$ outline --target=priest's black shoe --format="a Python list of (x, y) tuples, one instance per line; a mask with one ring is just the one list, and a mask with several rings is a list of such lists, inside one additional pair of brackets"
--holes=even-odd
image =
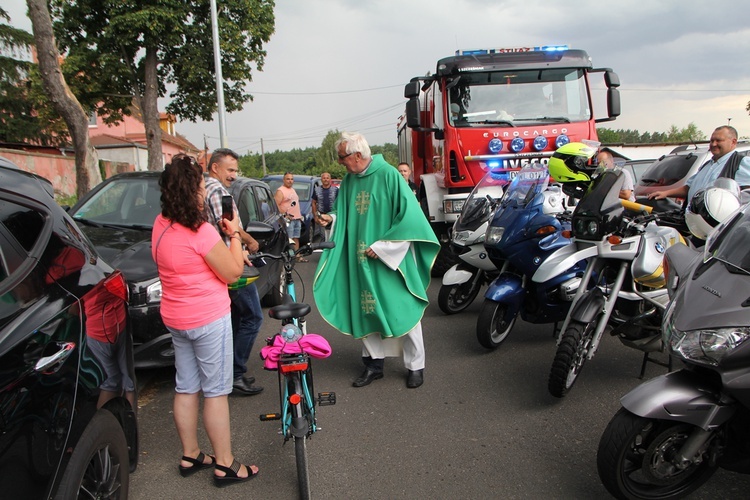
[(354, 381), (352, 385), (355, 387), (362, 387), (368, 385), (375, 380), (383, 378), (383, 374), (382, 371), (375, 371), (369, 368), (366, 368), (362, 375)]
[(249, 396), (256, 395), (262, 392), (263, 388), (259, 386), (254, 386), (249, 383), (247, 378), (241, 377), (234, 379), (232, 394), (234, 396)]
[(407, 381), (407, 388), (415, 388), (420, 387), (423, 383), (423, 369), (418, 370), (409, 370)]

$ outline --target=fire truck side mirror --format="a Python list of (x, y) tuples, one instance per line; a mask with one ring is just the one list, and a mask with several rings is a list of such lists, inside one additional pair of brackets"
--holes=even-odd
[(420, 111), (419, 100), (416, 96), (409, 99), (406, 104), (406, 123), (409, 128), (420, 128)]
[(615, 88), (620, 86), (620, 81), (618, 75), (614, 71), (610, 70), (606, 70), (604, 73), (604, 77), (607, 88)]
[(420, 90), (420, 84), (418, 80), (409, 82), (405, 85), (404, 92), (404, 97), (408, 99), (414, 98), (419, 96)]
[(607, 93), (607, 99), (608, 115), (610, 119), (614, 118), (620, 115), (621, 111), (621, 107), (619, 89), (615, 88), (608, 88)]

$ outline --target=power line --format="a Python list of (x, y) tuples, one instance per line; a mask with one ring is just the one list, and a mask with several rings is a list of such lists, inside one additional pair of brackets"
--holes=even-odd
[(295, 95), (300, 96), (323, 95), (331, 95), (366, 92), (383, 90), (401, 87), (405, 84), (398, 84), (400, 85), (395, 85), (380, 87), (364, 89), (316, 92), (274, 92), (254, 91), (250, 91), (251, 94), (264, 95), (281, 95), (286, 96)]

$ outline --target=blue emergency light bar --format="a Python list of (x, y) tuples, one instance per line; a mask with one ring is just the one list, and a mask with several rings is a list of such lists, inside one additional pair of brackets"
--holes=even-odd
[(460, 50), (456, 50), (456, 55), (481, 55), (498, 54), (513, 53), (536, 52), (561, 52), (569, 49), (568, 45), (544, 45), (546, 46), (525, 47), (505, 48), (483, 49)]

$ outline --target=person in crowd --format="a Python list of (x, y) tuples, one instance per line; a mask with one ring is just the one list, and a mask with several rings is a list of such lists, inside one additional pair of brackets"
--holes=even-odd
[(425, 353), (421, 324), (421, 318), (428, 304), (427, 288), (430, 280), (430, 271), (440, 247), (438, 242), (416, 199), (397, 171), (379, 155), (372, 155), (364, 135), (344, 132), (335, 145), (339, 161), (347, 170), (332, 212), (320, 217), (334, 224), (331, 237), (336, 246), (323, 252), (314, 278), (313, 291), (320, 314), (327, 322), (340, 331), (363, 341), (362, 359), (366, 369), (353, 383), (353, 387), (363, 387), (384, 376), (384, 357), (402, 355), (407, 371), (407, 388), (421, 387), (424, 377)]
[(409, 164), (405, 162), (402, 162), (398, 164), (397, 168), (399, 172), (406, 181), (408, 183), (409, 187), (416, 196), (417, 193), (417, 187), (415, 183), (411, 179), (411, 169)]
[(739, 135), (734, 127), (724, 125), (716, 128), (711, 135), (709, 146), (712, 158), (708, 161), (692, 176), (688, 179), (685, 185), (668, 189), (653, 192), (649, 195), (649, 199), (662, 199), (668, 197), (675, 197), (690, 200), (698, 190), (710, 187), (718, 177), (727, 177), (736, 180), (741, 188), (750, 187), (750, 158), (746, 156), (740, 156), (735, 151)]
[[(161, 175), (159, 183), (161, 190), (161, 212), (155, 220), (152, 235), (152, 255), (157, 265), (163, 293), (160, 310), (164, 324), (171, 333), (175, 354), (176, 381), (173, 416), (184, 453), (178, 466), (181, 475), (188, 476), (200, 470), (214, 467), (214, 485), (222, 486), (248, 480), (258, 474), (258, 467), (242, 465), (232, 454), (228, 395), (232, 390), (232, 344), (230, 302), (227, 285), (241, 277), (243, 266), (239, 218), (220, 221), (222, 233), (231, 240), (228, 248), (213, 226), (207, 222), (204, 209), (205, 185), (202, 168), (188, 155), (176, 155)], [(197, 430), (201, 391), (203, 395), (203, 421), (214, 455), (206, 455), (199, 447)]]
[(331, 212), (333, 205), (338, 194), (338, 187), (332, 185), (331, 173), (325, 172), (321, 174), (321, 184), (314, 189), (311, 199), (313, 214), (315, 223), (325, 228), (325, 236), (326, 240), (330, 240), (330, 228), (327, 222), (323, 220), (320, 216)]
[[(282, 214), (284, 214), (289, 223), (287, 229), (289, 237), (294, 240), (295, 250), (299, 249), (302, 224), (303, 219), (298, 195), (293, 186), (294, 182), (294, 175), (290, 172), (285, 172), (283, 179), (283, 183), (277, 190), (274, 197), (278, 207)], [(308, 261), (300, 256), (297, 262), (306, 262)]]
[[(255, 376), (246, 376), (248, 360), (258, 333), (262, 325), (263, 317), (259, 295), (255, 283), (239, 283), (230, 287), (229, 294), (231, 302), (234, 357), (233, 358), (233, 396), (247, 396), (256, 395), (263, 391), (262, 386), (255, 386)], [(230, 149), (220, 148), (213, 151), (208, 164), (208, 177), (206, 181), (206, 196), (205, 203), (208, 222), (221, 231), (222, 208), (221, 203), (222, 197), (229, 195), (228, 189), (238, 175), (238, 155)], [(242, 242), (251, 254), (259, 250), (259, 243), (240, 226), (238, 230)], [(234, 218), (239, 221), (239, 212), (233, 200)], [(229, 247), (231, 240), (224, 234), (224, 243)], [(246, 257), (246, 265), (251, 265)]]
[[(623, 169), (624, 180), (623, 187), (620, 191), (619, 198), (631, 201), (635, 201), (634, 188), (634, 184), (632, 176), (628, 170)], [(613, 156), (610, 152), (605, 150), (606, 151), (600, 151), (597, 156), (598, 165), (602, 166), (607, 169), (613, 169), (615, 165)]]

